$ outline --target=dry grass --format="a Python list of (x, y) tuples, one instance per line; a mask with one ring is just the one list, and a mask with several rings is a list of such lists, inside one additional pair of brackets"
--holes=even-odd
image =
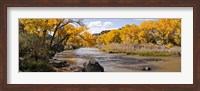
[(164, 45), (147, 44), (129, 44), (131, 43), (127, 44), (123, 43), (124, 44), (111, 43), (113, 44), (103, 45), (97, 46), (100, 50), (110, 53), (125, 53), (129, 55), (131, 54), (133, 55), (148, 56), (173, 56), (171, 55), (179, 56), (181, 51), (181, 47), (172, 47), (170, 48)]

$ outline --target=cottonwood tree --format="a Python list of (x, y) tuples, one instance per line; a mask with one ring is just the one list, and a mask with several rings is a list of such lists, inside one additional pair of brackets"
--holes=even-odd
[[(46, 38), (50, 36), (50, 34), (52, 34), (52, 38), (51, 36), (49, 43), (49, 48), (51, 49), (55, 46), (61, 43), (65, 40), (69, 38), (70, 36), (78, 34), (83, 31), (85, 30), (83, 29), (78, 29), (84, 27), (84, 24), (82, 23), (82, 19), (20, 19), (20, 24), (23, 25), (24, 30), (31, 34), (38, 34), (38, 35), (43, 37)], [(44, 39), (44, 42), (47, 42), (46, 39)], [(78, 26), (80, 27), (75, 27), (72, 25)]]
[(134, 24), (130, 25), (126, 25), (122, 28), (116, 30), (112, 30), (107, 33), (98, 36), (97, 41), (98, 44), (107, 44), (105, 45), (112, 43), (132, 43), (136, 44), (147, 43), (153, 43), (161, 45), (172, 45), (181, 46), (181, 20), (179, 19), (159, 19), (156, 21), (146, 21), (142, 22), (139, 26)]

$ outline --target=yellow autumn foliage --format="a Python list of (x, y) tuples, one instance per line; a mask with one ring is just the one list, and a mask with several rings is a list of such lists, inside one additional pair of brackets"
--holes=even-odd
[[(97, 39), (97, 43), (100, 44), (104, 44), (106, 45), (112, 43), (132, 43), (136, 44), (147, 43), (151, 43), (163, 45), (171, 44), (174, 45), (181, 46), (181, 20), (179, 19), (159, 19), (156, 21), (146, 21), (142, 22), (139, 26), (134, 24), (132, 25), (126, 25), (122, 28), (115, 30), (111, 30), (107, 33), (100, 35)], [(117, 37), (117, 42), (116, 40)]]

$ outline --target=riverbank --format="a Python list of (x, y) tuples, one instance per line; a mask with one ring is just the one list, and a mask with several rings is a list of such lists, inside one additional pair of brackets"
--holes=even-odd
[[(62, 67), (58, 67), (58, 69), (57, 70), (61, 72), (74, 72), (81, 71), (80, 67), (81, 68), (85, 67), (84, 66), (83, 64), (87, 61), (92, 59), (99, 63), (104, 69), (104, 72), (181, 72), (181, 58), (179, 57), (175, 57), (171, 56), (167, 57), (153, 57), (143, 56), (129, 55), (123, 54), (117, 53), (119, 54), (111, 53), (113, 54), (109, 53), (103, 52), (96, 48), (78, 48), (80, 49), (71, 50), (67, 50), (56, 54), (54, 58), (55, 59), (59, 62), (61, 62), (65, 64), (67, 63), (71, 64), (70, 66), (68, 65)], [(145, 67), (148, 67), (152, 70), (144, 70)]]
[(148, 44), (129, 44), (131, 43), (127, 44), (123, 43), (120, 44), (116, 43), (111, 43), (113, 44), (103, 45), (99, 45), (95, 47), (99, 48), (102, 51), (109, 53), (123, 53), (128, 55), (132, 55), (147, 56), (180, 56), (181, 51), (181, 47), (176, 47), (176, 46), (174, 47), (162, 45)]

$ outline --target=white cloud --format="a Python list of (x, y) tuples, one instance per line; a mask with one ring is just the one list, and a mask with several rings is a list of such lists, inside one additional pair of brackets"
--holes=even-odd
[(113, 23), (108, 21), (104, 22), (100, 21), (93, 21), (95, 22), (91, 22), (87, 23), (87, 25), (89, 28), (89, 30), (88, 31), (93, 34), (98, 33), (99, 33), (105, 30), (117, 29), (119, 28), (114, 28), (112, 27)]
[(93, 34), (102, 32), (103, 31), (116, 29), (120, 29), (118, 28), (104, 28), (92, 27), (94, 28), (89, 28), (89, 30), (88, 31)]
[(152, 20), (153, 21), (155, 19), (135, 19), (133, 20), (143, 21), (147, 21)]
[(88, 27), (99, 27), (103, 26), (102, 22), (100, 21), (96, 21), (94, 22), (90, 22), (88, 25)]
[(111, 22), (103, 22), (99, 21), (96, 21), (88, 23), (88, 27), (109, 27), (113, 25), (113, 23)]
[(113, 25), (113, 23), (111, 22), (104, 22), (103, 25), (104, 27), (108, 27)]

